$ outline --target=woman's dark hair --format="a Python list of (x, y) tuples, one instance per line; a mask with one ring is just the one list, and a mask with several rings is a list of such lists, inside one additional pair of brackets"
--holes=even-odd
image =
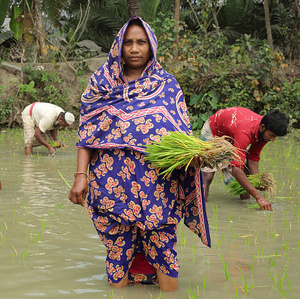
[(287, 134), (288, 124), (289, 126), (289, 120), (287, 116), (282, 112), (276, 109), (274, 109), (267, 114), (263, 117), (260, 124), (264, 124), (266, 129), (272, 132), (276, 135), (279, 136), (283, 136)]
[(141, 20), (139, 19), (133, 19), (129, 22), (128, 27), (129, 27), (133, 25), (136, 25), (142, 27), (144, 30), (144, 27)]

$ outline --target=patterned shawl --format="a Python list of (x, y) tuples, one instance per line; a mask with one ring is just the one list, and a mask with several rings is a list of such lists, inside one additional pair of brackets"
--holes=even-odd
[[(145, 145), (151, 141), (156, 141), (168, 131), (182, 131), (191, 133), (189, 117), (181, 88), (174, 77), (166, 72), (156, 60), (157, 41), (155, 36), (148, 24), (140, 19), (147, 33), (151, 46), (152, 54), (148, 63), (140, 78), (136, 80), (125, 83), (121, 58), (123, 38), (129, 22), (124, 25), (118, 33), (112, 46), (107, 60), (92, 76), (88, 85), (82, 96), (81, 103), (81, 112), (78, 147), (102, 149), (109, 148), (129, 148), (141, 152), (145, 152)], [(129, 21), (133, 19), (139, 17), (132, 17)]]
[[(93, 74), (87, 87), (82, 96), (81, 103), (81, 113), (77, 147), (81, 148), (108, 149), (126, 148), (145, 153), (146, 145), (152, 141), (159, 141), (161, 137), (169, 131), (176, 131), (192, 133), (187, 108), (181, 88), (175, 78), (164, 70), (156, 60), (157, 40), (152, 30), (148, 24), (138, 17), (132, 17), (119, 31), (111, 48), (107, 61)], [(136, 80), (125, 83), (121, 58), (122, 45), (125, 32), (130, 21), (136, 18), (141, 20), (151, 45), (152, 52), (149, 61), (140, 78)], [(210, 237), (202, 185), (202, 174), (197, 170), (190, 182), (194, 187), (194, 192), (187, 196), (183, 195), (186, 199), (185, 208), (185, 224), (200, 237), (203, 243), (210, 246)]]

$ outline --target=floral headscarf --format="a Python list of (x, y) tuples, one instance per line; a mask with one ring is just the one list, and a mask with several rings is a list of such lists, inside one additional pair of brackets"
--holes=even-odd
[[(156, 60), (157, 40), (154, 33), (148, 24), (138, 17), (132, 17), (121, 29), (117, 35), (111, 48), (107, 61), (93, 74), (87, 87), (82, 96), (81, 103), (81, 112), (78, 147), (99, 149), (112, 148), (129, 148), (141, 152), (145, 152), (146, 144), (152, 141), (157, 141), (169, 131), (191, 132), (189, 116), (181, 88), (174, 77), (165, 71)], [(121, 58), (123, 39), (129, 22), (134, 19), (140, 20), (147, 34), (151, 47), (152, 54), (140, 78), (136, 80), (125, 83)]]

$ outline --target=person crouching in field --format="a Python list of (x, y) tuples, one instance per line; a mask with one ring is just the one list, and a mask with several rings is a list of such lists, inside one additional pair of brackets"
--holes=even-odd
[[(230, 137), (229, 141), (233, 143), (239, 150), (240, 159), (237, 161), (232, 161), (230, 165), (223, 165), (222, 170), (225, 184), (229, 184), (234, 177), (238, 182), (248, 193), (240, 199), (246, 199), (250, 197), (249, 193), (254, 197), (262, 210), (271, 210), (271, 204), (268, 200), (264, 198), (258, 190), (252, 186), (247, 177), (247, 174), (255, 174), (259, 173), (258, 165), (261, 151), (266, 144), (270, 141), (274, 141), (277, 136), (286, 136), (289, 123), (288, 117), (283, 113), (277, 110), (273, 110), (264, 116), (259, 115), (248, 109), (240, 107), (230, 107), (232, 108), (222, 109), (218, 111), (207, 120), (203, 126), (201, 132), (201, 140), (211, 140), (216, 136), (220, 137), (225, 135)], [(207, 201), (209, 193), (209, 187), (217, 170), (205, 168), (203, 170), (205, 197)]]
[(66, 112), (60, 107), (50, 103), (36, 102), (29, 105), (23, 110), (22, 115), (24, 133), (25, 149), (25, 155), (31, 155), (34, 146), (44, 145), (48, 150), (51, 156), (55, 154), (56, 152), (55, 148), (50, 145), (47, 141), (54, 140), (59, 148), (61, 144), (57, 136), (57, 132), (58, 128), (64, 128), (72, 125), (75, 119), (74, 115), (70, 112)]

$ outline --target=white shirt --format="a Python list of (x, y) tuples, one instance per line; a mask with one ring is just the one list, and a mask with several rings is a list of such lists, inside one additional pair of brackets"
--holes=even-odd
[(57, 119), (60, 113), (65, 111), (63, 109), (55, 105), (48, 103), (43, 103), (37, 102), (34, 106), (32, 110), (32, 119), (37, 127), (44, 133), (47, 131), (52, 130), (56, 127), (53, 127), (58, 123)]

